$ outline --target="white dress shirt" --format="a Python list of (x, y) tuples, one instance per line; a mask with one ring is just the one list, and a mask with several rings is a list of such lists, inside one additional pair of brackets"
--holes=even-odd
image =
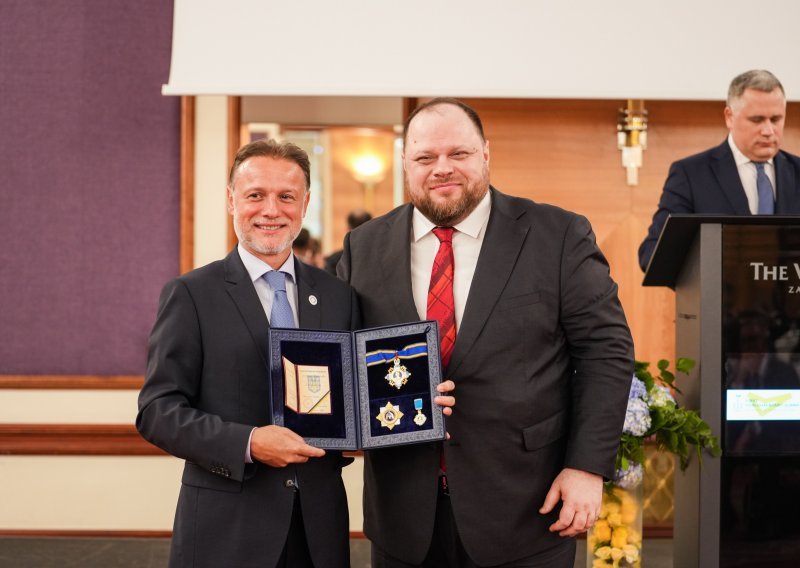
[[(273, 269), (266, 263), (245, 249), (240, 243), (237, 248), (240, 257), (255, 288), (268, 320), (270, 316), (274, 294), (270, 286), (262, 276)], [(297, 306), (297, 287), (294, 266), (294, 257), (291, 251), (289, 256), (279, 270), (286, 273), (285, 287), (296, 325), (299, 321)], [(256, 428), (252, 428), (244, 457), (245, 463), (253, 463), (250, 448), (253, 433)]]
[[(270, 316), (274, 294), (268, 283), (262, 276), (273, 269), (266, 263), (248, 251), (240, 243), (237, 248), (241, 259), (255, 288), (268, 320)], [(289, 303), (291, 307), (296, 327), (299, 323), (297, 304), (298, 291), (296, 282), (294, 257), (292, 252), (279, 270), (286, 273), (286, 290)]]
[[(757, 214), (758, 208), (757, 177), (757, 172), (755, 164), (739, 150), (734, 141), (730, 133), (728, 137), (728, 142), (733, 154), (737, 167), (740, 179), (748, 200), (748, 204), (751, 214)], [(773, 191), (773, 197), (775, 197), (776, 185), (775, 171), (773, 159), (771, 159), (765, 163), (764, 170), (771, 183)]]
[[(482, 245), (491, 209), (491, 200), (489, 191), (474, 210), (461, 222), (456, 225), (452, 241), (454, 260), (454, 294), (456, 329), (460, 327), (476, 266)], [(410, 251), (411, 271), (414, 302), (420, 319), (427, 319), (427, 299), (433, 264), (440, 242), (432, 231), (436, 226), (418, 210), (414, 209), (412, 219), (412, 229)]]

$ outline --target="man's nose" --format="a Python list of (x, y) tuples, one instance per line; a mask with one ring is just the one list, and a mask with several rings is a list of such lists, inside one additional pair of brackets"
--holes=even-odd
[(262, 215), (270, 217), (275, 217), (279, 215), (279, 204), (277, 196), (269, 195), (263, 200)]
[(443, 155), (438, 157), (434, 164), (433, 173), (434, 175), (441, 176), (448, 175), (452, 173), (453, 169), (452, 163), (447, 155)]

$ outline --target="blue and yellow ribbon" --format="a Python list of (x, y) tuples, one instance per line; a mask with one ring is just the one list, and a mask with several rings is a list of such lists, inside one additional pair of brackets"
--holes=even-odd
[(427, 343), (421, 342), (408, 345), (400, 350), (389, 350), (385, 349), (373, 351), (366, 354), (366, 360), (367, 366), (372, 366), (392, 361), (396, 357), (403, 359), (408, 359), (427, 356), (428, 352)]

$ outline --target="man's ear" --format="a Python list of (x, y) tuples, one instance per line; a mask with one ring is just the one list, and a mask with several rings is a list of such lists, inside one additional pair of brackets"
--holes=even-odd
[(726, 106), (724, 110), (724, 115), (727, 128), (730, 129), (733, 127), (733, 119), (734, 111), (730, 106)]
[(233, 189), (230, 185), (226, 186), (226, 191), (227, 209), (229, 214), (233, 214)]

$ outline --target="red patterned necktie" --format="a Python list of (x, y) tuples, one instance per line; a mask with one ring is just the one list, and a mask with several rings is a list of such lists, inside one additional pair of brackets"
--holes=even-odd
[(454, 259), (452, 245), (453, 227), (436, 227), (433, 231), (440, 243), (433, 265), (427, 301), (427, 319), (436, 320), (439, 326), (440, 340), (440, 348), (443, 370), (446, 371), (456, 338), (455, 308), (453, 291)]

